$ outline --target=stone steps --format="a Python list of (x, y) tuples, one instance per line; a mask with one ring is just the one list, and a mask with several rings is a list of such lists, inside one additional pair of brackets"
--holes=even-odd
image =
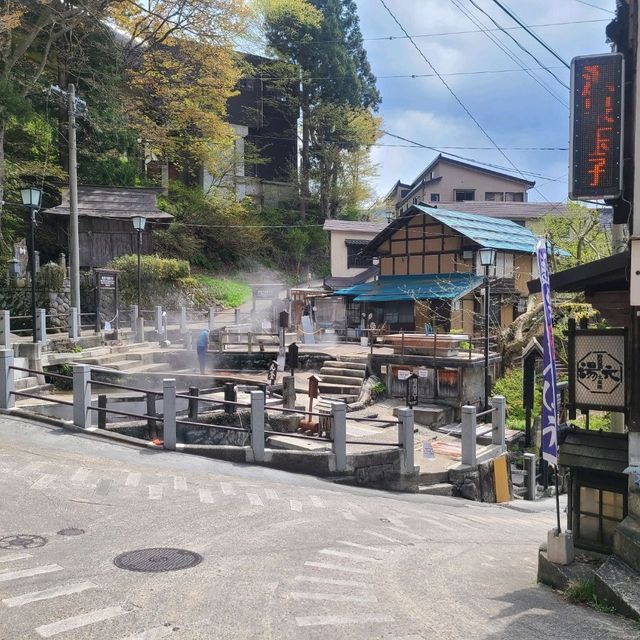
[(363, 369), (351, 369), (339, 367), (330, 366), (326, 366), (326, 363), (324, 364), (320, 372), (320, 376), (340, 376), (352, 378), (357, 378), (363, 381), (366, 376), (366, 371)]
[(353, 402), (359, 397), (366, 375), (367, 363), (365, 358), (365, 362), (355, 362), (351, 360), (337, 360), (327, 361), (323, 364), (320, 374), (319, 391), (324, 398), (329, 397), (333, 400), (348, 402)]
[(319, 384), (319, 392), (324, 395), (324, 394), (337, 395), (359, 395), (362, 386), (355, 386), (349, 385), (325, 383), (321, 382)]
[(320, 383), (323, 384), (323, 383), (344, 385), (361, 387), (364, 378), (357, 378), (349, 376), (342, 376), (326, 375), (321, 372), (320, 377)]
[(26, 376), (28, 377), (19, 378), (14, 380), (14, 387), (16, 391), (21, 391), (29, 389), (39, 388), (37, 377), (33, 376)]
[[(414, 406), (414, 419), (416, 423), (423, 426), (434, 427), (450, 424), (453, 420), (453, 408), (446, 406), (433, 404), (431, 405), (424, 405)], [(393, 414), (397, 417), (397, 412), (398, 408), (394, 408)]]
[(353, 369), (362, 371), (366, 371), (367, 367), (367, 362), (355, 362), (351, 361), (341, 360), (339, 355), (338, 360), (326, 361), (323, 365), (323, 367), (337, 368), (348, 369)]
[(615, 556), (611, 556), (596, 571), (594, 577), (594, 584), (596, 595), (602, 600), (613, 605), (618, 612), (633, 619), (640, 620), (640, 575), (630, 567)]
[(446, 482), (442, 482), (444, 483), (439, 483), (427, 485), (420, 485), (418, 491), (419, 494), (424, 495), (449, 496), (449, 497), (453, 496), (454, 485)]

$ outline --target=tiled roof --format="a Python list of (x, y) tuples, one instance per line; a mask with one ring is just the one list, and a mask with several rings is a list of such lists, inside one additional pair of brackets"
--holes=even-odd
[(326, 219), (323, 228), (326, 231), (366, 232), (371, 232), (376, 234), (383, 230), (387, 226), (386, 222), (382, 223), (363, 221), (337, 220), (332, 219)]
[(378, 266), (370, 266), (360, 273), (353, 276), (347, 277), (327, 276), (324, 280), (324, 284), (325, 288), (335, 290), (355, 285), (366, 282), (374, 277), (378, 272)]
[[(158, 195), (162, 190), (158, 188), (83, 186), (79, 186), (78, 191), (78, 213), (80, 217), (89, 217), (119, 219), (128, 219), (139, 214), (151, 220), (158, 220), (162, 219), (171, 220), (173, 216), (157, 208), (156, 200)], [(59, 206), (46, 210), (47, 214), (69, 216), (69, 196), (67, 188), (62, 195), (62, 202)]]
[(558, 202), (547, 203), (539, 202), (506, 202), (484, 201), (467, 201), (459, 202), (441, 201), (433, 204), (440, 208), (448, 210), (483, 215), (498, 218), (504, 218), (512, 220), (531, 220), (538, 219), (550, 213), (557, 215), (568, 215), (567, 203)]

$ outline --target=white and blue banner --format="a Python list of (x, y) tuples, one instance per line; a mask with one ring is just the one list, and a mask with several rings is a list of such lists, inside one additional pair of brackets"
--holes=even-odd
[(540, 240), (537, 245), (537, 257), (544, 313), (544, 324), (545, 336), (543, 356), (543, 384), (542, 407), (542, 456), (549, 464), (557, 465), (558, 459), (557, 416), (556, 368), (551, 303), (551, 292), (548, 265), (546, 240)]

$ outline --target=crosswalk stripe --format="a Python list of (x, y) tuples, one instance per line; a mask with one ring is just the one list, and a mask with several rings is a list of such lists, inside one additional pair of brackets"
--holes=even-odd
[(81, 592), (93, 588), (97, 587), (97, 585), (89, 581), (72, 584), (60, 587), (54, 587), (9, 598), (3, 599), (2, 602), (8, 607), (17, 607), (34, 602), (51, 599), (61, 596), (69, 595)]
[(393, 543), (399, 543), (401, 542), (397, 539), (393, 538), (380, 533), (368, 530), (365, 530), (365, 533), (369, 533), (368, 534)]
[(32, 557), (31, 554), (25, 553), (17, 553), (13, 554), (5, 555), (0, 555), (0, 563), (16, 561)]
[(366, 562), (371, 562), (376, 563), (381, 561), (379, 559), (352, 553), (338, 551), (331, 549), (321, 549), (319, 553), (336, 557)]
[(382, 623), (391, 623), (396, 620), (391, 616), (383, 615), (344, 616), (336, 616), (327, 615), (323, 616), (306, 616), (296, 617), (296, 624), (301, 627), (312, 626), (347, 625)]
[(56, 476), (49, 474), (44, 474), (36, 481), (31, 485), (31, 488), (34, 489), (46, 488), (55, 480)]
[(402, 529), (397, 527), (387, 527), (387, 529), (416, 540), (424, 541), (425, 539), (424, 537), (417, 535), (406, 529)]
[(173, 633), (173, 628), (172, 624), (167, 626), (161, 626), (157, 627), (138, 633), (131, 635), (123, 640), (158, 640), (167, 636)]
[(141, 478), (141, 474), (139, 473), (131, 472), (133, 473), (129, 473), (125, 482), (125, 486), (133, 487), (137, 487), (139, 484)]
[(313, 495), (310, 498), (311, 502), (314, 507), (320, 508), (324, 508), (326, 506), (320, 497)]
[(52, 564), (50, 565), (43, 565), (27, 569), (12, 571), (8, 571), (0, 573), (0, 582), (5, 582), (18, 579), (59, 571), (64, 568), (56, 564)]
[(295, 577), (295, 582), (308, 582), (316, 584), (325, 584), (339, 586), (361, 587), (366, 588), (370, 588), (370, 585), (366, 583), (353, 580), (346, 580), (309, 576), (299, 575)]
[(372, 595), (357, 595), (334, 593), (302, 592), (294, 592), (287, 595), (292, 599), (297, 600), (331, 601), (334, 602), (357, 602), (361, 603), (370, 602), (377, 602), (377, 598)]
[(81, 483), (85, 482), (90, 474), (91, 470), (85, 467), (80, 467), (74, 474), (71, 478), (71, 482), (76, 483)]
[(41, 637), (48, 638), (61, 633), (99, 622), (117, 617), (128, 613), (128, 611), (120, 606), (115, 606), (89, 612), (60, 620), (56, 622), (39, 626), (35, 630)]
[(290, 500), (290, 509), (293, 511), (302, 512), (302, 506), (303, 508), (302, 502), (301, 502), (294, 500)]
[(114, 481), (110, 479), (101, 479), (96, 483), (95, 494), (100, 495), (106, 496), (109, 492), (114, 483)]
[(235, 495), (235, 492), (233, 487), (231, 483), (222, 482), (220, 483), (223, 494), (228, 495)]
[(305, 566), (322, 569), (328, 569), (328, 570), (361, 575), (369, 575), (372, 573), (370, 570), (361, 568), (343, 566), (330, 563), (325, 563), (309, 561), (305, 561)]
[(200, 489), (199, 492), (199, 496), (200, 502), (210, 504), (214, 502), (214, 501), (211, 490), (207, 489)]
[(174, 490), (179, 491), (177, 490), (183, 491), (187, 490), (187, 486), (186, 479), (182, 476), (175, 476), (173, 477), (174, 481)]
[(273, 500), (278, 500), (278, 496), (277, 492), (271, 489), (265, 489), (265, 494), (268, 499)]
[(259, 495), (252, 493), (247, 493), (246, 495), (250, 503), (254, 506), (264, 506), (264, 504), (262, 500)]
[(382, 553), (389, 553), (390, 550), (377, 547), (369, 546), (356, 543), (348, 541), (338, 540), (336, 542), (340, 544), (358, 549), (377, 552)]
[(148, 496), (150, 500), (158, 500), (162, 498), (163, 490), (163, 485), (159, 484), (160, 485), (148, 485)]

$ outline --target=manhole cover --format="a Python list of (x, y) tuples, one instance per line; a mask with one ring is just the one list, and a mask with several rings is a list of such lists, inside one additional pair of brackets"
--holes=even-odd
[(204, 560), (202, 556), (194, 552), (182, 549), (170, 548), (152, 548), (129, 551), (119, 555), (114, 560), (114, 564), (120, 568), (133, 571), (148, 572), (163, 572), (180, 570), (190, 568), (195, 566)]
[(84, 534), (85, 532), (84, 530), (77, 528), (70, 527), (68, 528), (64, 528), (57, 532), (57, 535), (68, 536), (75, 536)]
[(47, 542), (47, 538), (33, 534), (16, 534), (12, 535), (6, 536), (0, 538), (0, 549), (14, 549), (18, 548), (23, 549), (36, 548), (44, 546)]

